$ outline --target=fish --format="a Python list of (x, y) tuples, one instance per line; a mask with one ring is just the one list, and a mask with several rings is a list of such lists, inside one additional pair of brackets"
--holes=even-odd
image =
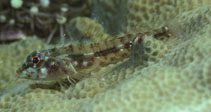
[(163, 36), (167, 36), (170, 37), (171, 35), (168, 30), (168, 27), (163, 27), (162, 30), (156, 30), (151, 34), (149, 32), (134, 34), (128, 34), (121, 37), (116, 38), (107, 40), (104, 40), (100, 42), (94, 42), (86, 45), (82, 44), (73, 45), (73, 44), (68, 45), (61, 47), (55, 47), (51, 49), (43, 50), (38, 50), (34, 51), (28, 55), (23, 65), (17, 71), (17, 72), (21, 78), (35, 80), (61, 80), (67, 78), (78, 78), (91, 73), (91, 72), (106, 66), (110, 64), (114, 64), (129, 58), (133, 45), (137, 43), (139, 44), (149, 35), (153, 36), (158, 39)]

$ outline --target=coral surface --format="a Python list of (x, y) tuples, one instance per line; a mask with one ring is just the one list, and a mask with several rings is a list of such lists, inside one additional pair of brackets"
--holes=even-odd
[(111, 38), (111, 36), (105, 33), (104, 30), (104, 29), (101, 24), (100, 24), (93, 20), (89, 18), (82, 17), (78, 17), (74, 19), (71, 22), (72, 28), (71, 26), (72, 31), (71, 29), (71, 34), (72, 38), (70, 38), (75, 40), (75, 41), (79, 40), (80, 41), (90, 41), (88, 40), (94, 41), (98, 41), (98, 42), (106, 39)]
[[(211, 13), (211, 0), (191, 0), (187, 1), (161, 0), (94, 0), (94, 4), (92, 18), (76, 18), (71, 21), (76, 29), (75, 39), (80, 38), (90, 39), (93, 41), (97, 41), (105, 39), (99, 35), (109, 36), (105, 38), (113, 38), (112, 35), (117, 35), (127, 33), (133, 33), (152, 30), (159, 28), (164, 25), (167, 25), (172, 33), (172, 37), (165, 40), (157, 40), (149, 36), (140, 44), (136, 44), (132, 49), (130, 58), (122, 62), (115, 64), (111, 64), (96, 71), (89, 77), (80, 80), (75, 84), (61, 90), (51, 86), (37, 86), (40, 84), (46, 85), (45, 82), (36, 82), (29, 80), (19, 79), (15, 71), (20, 66), (27, 54), (36, 49), (44, 49), (50, 47), (36, 38), (23, 40), (17, 42), (9, 45), (1, 45), (0, 48), (0, 109), (1, 112), (82, 112), (210, 112), (211, 108), (211, 33)], [(84, 22), (83, 26), (79, 21)]]

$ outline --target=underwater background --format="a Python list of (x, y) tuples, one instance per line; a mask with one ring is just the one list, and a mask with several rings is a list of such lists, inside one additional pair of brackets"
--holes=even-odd
[[(29, 0), (1, 0), (0, 3), (0, 112), (210, 112), (211, 108), (211, 6), (211, 0)], [(65, 83), (63, 88), (58, 82), (52, 82), (38, 81), (20, 78), (16, 72), (23, 64), (28, 54), (36, 50), (40, 50), (63, 46), (65, 44), (87, 44), (93, 42), (102, 42), (108, 39), (113, 39), (130, 34), (141, 33), (151, 31), (160, 28), (167, 25), (172, 35), (170, 38), (165, 40), (158, 40), (151, 37), (144, 39), (142, 43), (131, 49), (131, 54), (129, 58), (120, 62), (103, 67), (99, 67), (99, 70), (92, 72), (90, 76), (86, 76), (78, 79), (76, 84), (71, 84), (67, 83), (67, 78), (60, 82)]]

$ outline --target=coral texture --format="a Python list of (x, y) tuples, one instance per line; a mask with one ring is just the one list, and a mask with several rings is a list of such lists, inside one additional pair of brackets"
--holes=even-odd
[[(100, 24), (93, 20), (89, 18), (82, 17), (78, 17), (74, 19), (71, 22), (72, 27), (71, 28), (71, 34), (72, 38), (70, 38), (75, 40), (75, 41), (79, 40), (86, 41), (90, 40), (95, 41), (101, 41), (112, 37), (110, 36), (104, 32), (104, 29), (101, 24)], [(75, 38), (77, 39), (74, 39)]]
[[(165, 40), (157, 40), (149, 36), (140, 44), (136, 44), (132, 49), (131, 57), (124, 61), (101, 68), (97, 71), (93, 72), (90, 77), (82, 79), (76, 84), (62, 90), (55, 89), (52, 85), (43, 87), (29, 80), (18, 79), (15, 72), (16, 69), (24, 59), (24, 55), (36, 49), (45, 48), (50, 47), (36, 39), (29, 39), (9, 45), (1, 45), (1, 58), (0, 63), (6, 63), (0, 65), (0, 111), (3, 112), (13, 111), (18, 112), (55, 112), (59, 111), (66, 112), (167, 112), (209, 112), (211, 109), (211, 36), (211, 15), (210, 0), (195, 0), (185, 1), (165, 0), (130, 0), (127, 2), (122, 2), (125, 0), (95, 0), (93, 10), (93, 18), (99, 22), (105, 21), (102, 26), (95, 21), (87, 18), (76, 18), (72, 21), (75, 25), (76, 29), (81, 37), (86, 37), (87, 32), (82, 29), (84, 28), (90, 31), (88, 38), (98, 41), (101, 37), (95, 37), (98, 35), (110, 35), (129, 32), (132, 33), (151, 30), (161, 27), (163, 25), (167, 25), (172, 33), (172, 37)], [(123, 24), (115, 23), (118, 19), (122, 19), (119, 21), (124, 21)], [(112, 23), (114, 26), (114, 33), (111, 32)], [(80, 21), (84, 21), (84, 26), (80, 26)], [(117, 13), (112, 22), (111, 16)], [(103, 8), (100, 7), (103, 3), (107, 4)], [(118, 2), (120, 7), (115, 7)], [(128, 9), (121, 10), (124, 6)], [(111, 9), (107, 13), (105, 9)]]

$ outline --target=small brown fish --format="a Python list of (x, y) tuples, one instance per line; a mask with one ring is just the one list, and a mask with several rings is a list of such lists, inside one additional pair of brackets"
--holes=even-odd
[(153, 34), (147, 33), (137, 34), (135, 35), (129, 34), (122, 37), (104, 41), (96, 43), (92, 43), (87, 45), (70, 45), (63, 47), (39, 51), (35, 51), (28, 55), (26, 60), (23, 65), (17, 72), (22, 78), (38, 80), (60, 80), (67, 77), (68, 78), (74, 78), (87, 73), (88, 74), (94, 70), (108, 65), (109, 64), (113, 64), (123, 60), (129, 57), (131, 48), (132, 47), (134, 43), (141, 43), (147, 35), (151, 35), (159, 39), (160, 36), (168, 36), (168, 28), (166, 27), (162, 27), (164, 28), (160, 31), (161, 30), (156, 30)]

